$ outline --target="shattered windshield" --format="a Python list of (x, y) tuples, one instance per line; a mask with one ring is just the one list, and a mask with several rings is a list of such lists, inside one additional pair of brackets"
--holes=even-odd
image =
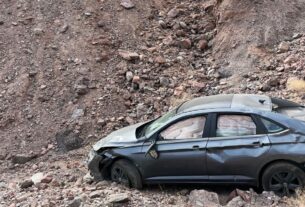
[(161, 117), (157, 119), (147, 126), (145, 131), (145, 135), (147, 135), (154, 131), (156, 129), (162, 126), (173, 117), (176, 115), (176, 108), (172, 110), (167, 113)]

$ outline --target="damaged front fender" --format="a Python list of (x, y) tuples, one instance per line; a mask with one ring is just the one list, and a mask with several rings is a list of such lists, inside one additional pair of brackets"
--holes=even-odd
[(108, 175), (108, 168), (116, 157), (106, 151), (105, 151), (101, 153), (97, 153), (97, 152), (93, 150), (89, 152), (88, 168), (89, 170), (91, 175), (95, 178), (94, 179), (98, 181), (107, 179)]

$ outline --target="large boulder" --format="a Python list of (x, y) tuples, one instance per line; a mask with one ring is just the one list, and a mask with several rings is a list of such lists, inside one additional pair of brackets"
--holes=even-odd
[(217, 193), (211, 192), (204, 190), (194, 190), (190, 192), (189, 198), (189, 202), (192, 207), (220, 207), (219, 198)]
[(11, 159), (12, 163), (17, 164), (24, 164), (37, 157), (37, 155), (33, 154), (16, 154), (18, 155), (13, 155)]
[(71, 130), (63, 130), (65, 131), (58, 132), (56, 135), (56, 139), (58, 147), (61, 151), (66, 152), (72, 150), (77, 149), (81, 147), (82, 147), (83, 143), (83, 139), (81, 138)]
[(126, 193), (119, 193), (117, 194), (113, 194), (109, 196), (108, 203), (120, 203), (127, 202), (129, 199), (129, 195)]

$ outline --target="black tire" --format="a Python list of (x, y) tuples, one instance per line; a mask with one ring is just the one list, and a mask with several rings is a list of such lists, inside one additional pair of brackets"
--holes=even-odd
[(305, 181), (305, 175), (304, 171), (295, 165), (290, 163), (284, 162), (279, 162), (277, 163), (271, 164), (271, 165), (267, 167), (263, 173), (262, 178), (262, 185), (264, 190), (269, 191), (274, 191), (274, 193), (280, 196), (285, 196), (294, 195), (297, 189), (300, 188), (304, 187)]
[(128, 187), (139, 189), (141, 189), (143, 186), (141, 176), (137, 168), (130, 162), (122, 159), (117, 161), (112, 165), (110, 173), (111, 177), (111, 180), (120, 184), (122, 184)]

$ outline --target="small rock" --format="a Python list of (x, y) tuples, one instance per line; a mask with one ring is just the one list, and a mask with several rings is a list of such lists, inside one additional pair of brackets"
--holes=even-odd
[(161, 86), (165, 87), (169, 85), (170, 84), (170, 80), (166, 77), (160, 77), (159, 80)]
[(84, 109), (75, 109), (72, 114), (71, 118), (73, 119), (71, 120), (75, 120), (79, 118), (80, 117), (84, 116)]
[(203, 40), (205, 39), (201, 40), (200, 40), (198, 44), (198, 49), (202, 51), (206, 49), (208, 47), (208, 43), (207, 40)]
[(134, 7), (135, 6), (133, 2), (130, 0), (121, 0), (121, 1), (120, 5), (124, 7), (126, 9), (130, 9)]
[(194, 88), (196, 92), (201, 92), (206, 88), (206, 84), (202, 82), (193, 81), (192, 84), (192, 88)]
[(4, 182), (0, 181), (0, 189), (3, 188), (3, 189), (7, 188), (6, 182), (5, 184)]
[(188, 28), (187, 27), (186, 23), (181, 21), (182, 22), (179, 22), (180, 27), (186, 29), (184, 28)]
[(190, 39), (185, 39), (181, 40), (179, 44), (181, 48), (190, 49), (192, 47), (192, 43)]
[(279, 52), (287, 52), (289, 49), (289, 44), (286, 42), (281, 42), (278, 47)]
[(3, 25), (4, 23), (4, 21), (2, 20), (0, 20), (0, 25)]
[(80, 95), (85, 95), (88, 91), (88, 87), (85, 85), (75, 85), (74, 88), (77, 94)]
[(220, 68), (218, 71), (218, 72), (219, 77), (217, 78), (227, 78), (233, 75), (231, 70), (226, 68)]
[(162, 56), (159, 56), (155, 58), (155, 62), (161, 64), (167, 63), (166, 62), (165, 58), (162, 57)]
[(239, 196), (235, 197), (226, 204), (226, 207), (241, 207), (246, 206), (247, 203)]
[(161, 27), (162, 29), (163, 27), (163, 29), (167, 27), (166, 23), (162, 20), (159, 20), (158, 22)]
[(123, 59), (131, 61), (131, 60), (135, 60), (139, 59), (139, 54), (135, 52), (132, 52), (124, 50), (118, 50), (119, 54)]
[(177, 8), (174, 8), (170, 10), (167, 14), (168, 17), (173, 18), (177, 17), (178, 16), (180, 12)]
[(33, 77), (37, 75), (37, 71), (30, 71), (29, 73), (29, 77)]
[(23, 194), (25, 195), (19, 195), (16, 197), (16, 201), (19, 203), (20, 203), (27, 200), (29, 195), (27, 194)]
[(99, 118), (97, 122), (98, 125), (102, 127), (106, 125), (107, 124), (105, 119)]
[(175, 88), (174, 91), (174, 96), (181, 96), (184, 90), (184, 87), (183, 86), (179, 86)]
[(89, 171), (83, 178), (83, 180), (85, 183), (89, 183), (89, 184), (93, 182), (94, 180), (94, 178), (90, 175)]
[(293, 38), (292, 36), (293, 39), (297, 39), (303, 36), (302, 35), (301, 33), (297, 33), (293, 34)]
[(85, 12), (84, 11), (84, 15), (87, 17), (93, 16), (91, 15), (93, 14), (89, 11)]
[(43, 33), (43, 29), (39, 28), (34, 28), (33, 31), (35, 35), (41, 35)]
[(169, 205), (175, 205), (176, 201), (177, 200), (173, 197), (170, 197), (167, 202)]
[(102, 192), (100, 191), (94, 191), (90, 193), (89, 196), (92, 200), (93, 199), (96, 198), (101, 197)]
[(129, 125), (130, 123), (130, 125), (135, 123), (135, 121), (130, 117), (126, 117), (125, 120)]
[(97, 26), (101, 28), (105, 26), (105, 22), (101, 20), (102, 21), (98, 21)]
[(77, 198), (79, 197), (75, 198), (74, 199), (74, 200), (69, 203), (68, 206), (69, 207), (80, 207), (82, 203), (82, 202), (81, 198)]
[(50, 183), (53, 179), (54, 178), (50, 175), (46, 175), (48, 176), (44, 176), (41, 180), (41, 183)]
[(41, 181), (44, 177), (44, 174), (41, 172), (34, 174), (31, 178), (32, 182), (35, 184), (41, 183)]
[(147, 112), (147, 109), (143, 103), (139, 103), (136, 108), (136, 112), (138, 117), (142, 116), (143, 115)]
[(266, 91), (270, 91), (271, 87), (267, 84), (263, 84), (265, 85), (261, 86), (260, 90), (266, 92)]
[(267, 80), (267, 85), (273, 86), (277, 86), (279, 83), (279, 78), (271, 78), (268, 82)]
[(185, 196), (189, 193), (189, 190), (187, 189), (183, 189), (179, 191), (179, 194)]
[(129, 199), (129, 197), (127, 193), (121, 193), (119, 194), (113, 194), (109, 196), (108, 203), (120, 203), (127, 202)]
[(133, 76), (132, 83), (136, 83), (139, 84), (140, 82), (140, 77), (138, 76)]
[(125, 77), (126, 75), (126, 79), (128, 82), (132, 81), (133, 77), (133, 73), (131, 71), (127, 71)]
[(288, 56), (284, 61), (285, 64), (290, 64), (295, 62), (299, 59), (293, 55), (290, 56)]
[(47, 86), (45, 85), (41, 85), (40, 88), (41, 89), (43, 90), (47, 88)]
[(34, 184), (32, 180), (26, 180), (22, 182), (19, 184), (19, 185), (21, 189), (29, 188), (30, 187)]
[(65, 23), (60, 29), (59, 31), (60, 33), (64, 33), (69, 29), (69, 25)]

